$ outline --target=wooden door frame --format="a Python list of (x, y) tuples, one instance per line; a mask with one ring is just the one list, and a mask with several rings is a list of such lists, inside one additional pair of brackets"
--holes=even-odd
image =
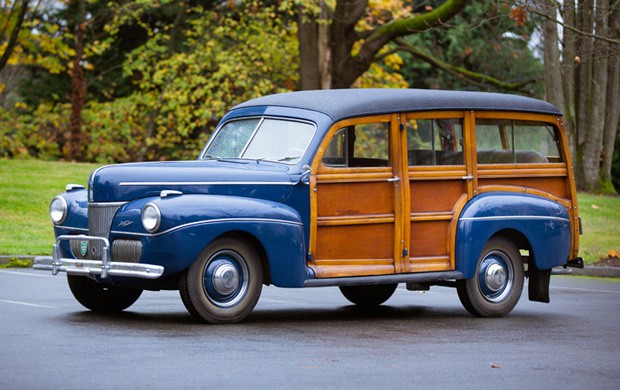
[[(318, 203), (317, 186), (322, 179), (329, 178), (331, 183), (339, 183), (355, 182), (360, 179), (370, 182), (393, 181), (394, 186), (393, 198), (394, 216), (381, 215), (358, 218), (352, 218), (346, 223), (355, 224), (394, 223), (394, 239), (392, 252), (394, 273), (402, 273), (405, 225), (404, 221), (406, 196), (405, 184), (406, 171), (404, 167), (407, 163), (404, 158), (402, 140), (406, 139), (400, 129), (400, 114), (394, 114), (374, 115), (370, 116), (343, 120), (336, 123), (329, 129), (316, 152), (311, 168), (312, 172), (309, 183), (310, 187), (310, 239), (308, 251), (309, 264), (312, 268), (314, 264), (318, 235)], [(347, 126), (378, 122), (389, 123), (389, 152), (390, 166), (381, 168), (339, 167), (332, 167), (324, 165), (322, 161), (324, 154), (337, 131)], [(330, 220), (323, 220), (321, 224), (330, 223)], [(399, 181), (394, 181), (397, 176)]]

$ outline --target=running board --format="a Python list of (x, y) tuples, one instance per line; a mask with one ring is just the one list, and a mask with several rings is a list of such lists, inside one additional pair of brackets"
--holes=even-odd
[(346, 277), (338, 278), (309, 279), (304, 282), (304, 287), (348, 286), (361, 285), (396, 284), (409, 282), (426, 283), (431, 283), (436, 282), (445, 286), (445, 282), (460, 279), (464, 279), (464, 275), (459, 271), (443, 271), (441, 272), (431, 272), (387, 275), (375, 276)]

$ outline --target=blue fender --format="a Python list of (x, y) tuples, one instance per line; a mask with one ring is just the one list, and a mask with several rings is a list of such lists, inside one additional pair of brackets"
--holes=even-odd
[[(143, 246), (141, 262), (165, 266), (165, 275), (171, 275), (186, 270), (191, 264), (211, 242), (222, 235), (234, 233), (250, 236), (261, 245), (268, 260), (270, 281), (275, 285), (282, 287), (301, 287), (306, 278), (304, 233), (302, 221), (299, 213), (289, 206), (276, 202), (244, 197), (221, 195), (194, 195), (143, 198), (129, 203), (120, 209), (114, 219), (110, 236), (111, 240), (118, 238), (141, 239)], [(160, 227), (156, 233), (146, 233), (141, 222), (141, 209), (149, 202), (156, 204), (159, 208), (162, 216)]]
[(543, 270), (566, 264), (569, 259), (571, 238), (571, 228), (569, 215), (565, 207), (554, 201), (544, 197), (533, 195), (508, 192), (490, 192), (476, 196), (466, 204), (460, 215), (457, 226), (455, 255), (456, 269), (464, 274), (465, 278), (470, 278), (474, 276), (477, 262), (485, 244), (491, 237), (500, 232), (509, 235), (513, 232), (518, 232), (528, 240), (531, 248), (530, 256), (534, 259), (537, 268)]

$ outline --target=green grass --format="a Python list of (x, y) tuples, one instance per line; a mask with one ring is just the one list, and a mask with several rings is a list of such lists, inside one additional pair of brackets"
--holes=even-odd
[(606, 258), (612, 249), (620, 253), (620, 197), (614, 197), (581, 193), (578, 195), (579, 207), (579, 213), (582, 219), (582, 224), (584, 233), (580, 239), (580, 256), (584, 257), (587, 263), (596, 261), (601, 258)]
[[(48, 215), (49, 202), (57, 194), (63, 192), (66, 183), (76, 183), (86, 186), (89, 174), (100, 165), (93, 164), (49, 162), (30, 160), (0, 160), (0, 255), (35, 255), (50, 254), (54, 239), (52, 225)], [(620, 253), (620, 197), (601, 196), (588, 194), (579, 194), (579, 206), (583, 224), (584, 234), (580, 239), (580, 254), (589, 264), (607, 256), (612, 248)]]
[(100, 166), (93, 164), (50, 162), (31, 160), (0, 160), (0, 255), (32, 255), (51, 254), (54, 237), (52, 224), (49, 218), (48, 210), (51, 199), (56, 195), (63, 192), (66, 184), (71, 183), (86, 185), (90, 172)]

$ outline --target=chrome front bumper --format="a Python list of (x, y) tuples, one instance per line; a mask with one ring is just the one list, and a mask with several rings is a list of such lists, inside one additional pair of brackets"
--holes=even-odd
[[(113, 262), (111, 258), (110, 243), (106, 238), (100, 237), (81, 235), (62, 235), (57, 237), (56, 242), (53, 247), (53, 256), (43, 256), (35, 258), (33, 268), (40, 270), (51, 270), (55, 276), (58, 272), (64, 272), (74, 275), (100, 275), (101, 279), (110, 276), (119, 276), (152, 279), (160, 278), (164, 271), (164, 267), (157, 265), (139, 263), (119, 262)], [(92, 260), (68, 258), (63, 258), (60, 249), (60, 245), (61, 241), (71, 241), (69, 240), (90, 241), (100, 241), (103, 245), (102, 256), (102, 260)]]

